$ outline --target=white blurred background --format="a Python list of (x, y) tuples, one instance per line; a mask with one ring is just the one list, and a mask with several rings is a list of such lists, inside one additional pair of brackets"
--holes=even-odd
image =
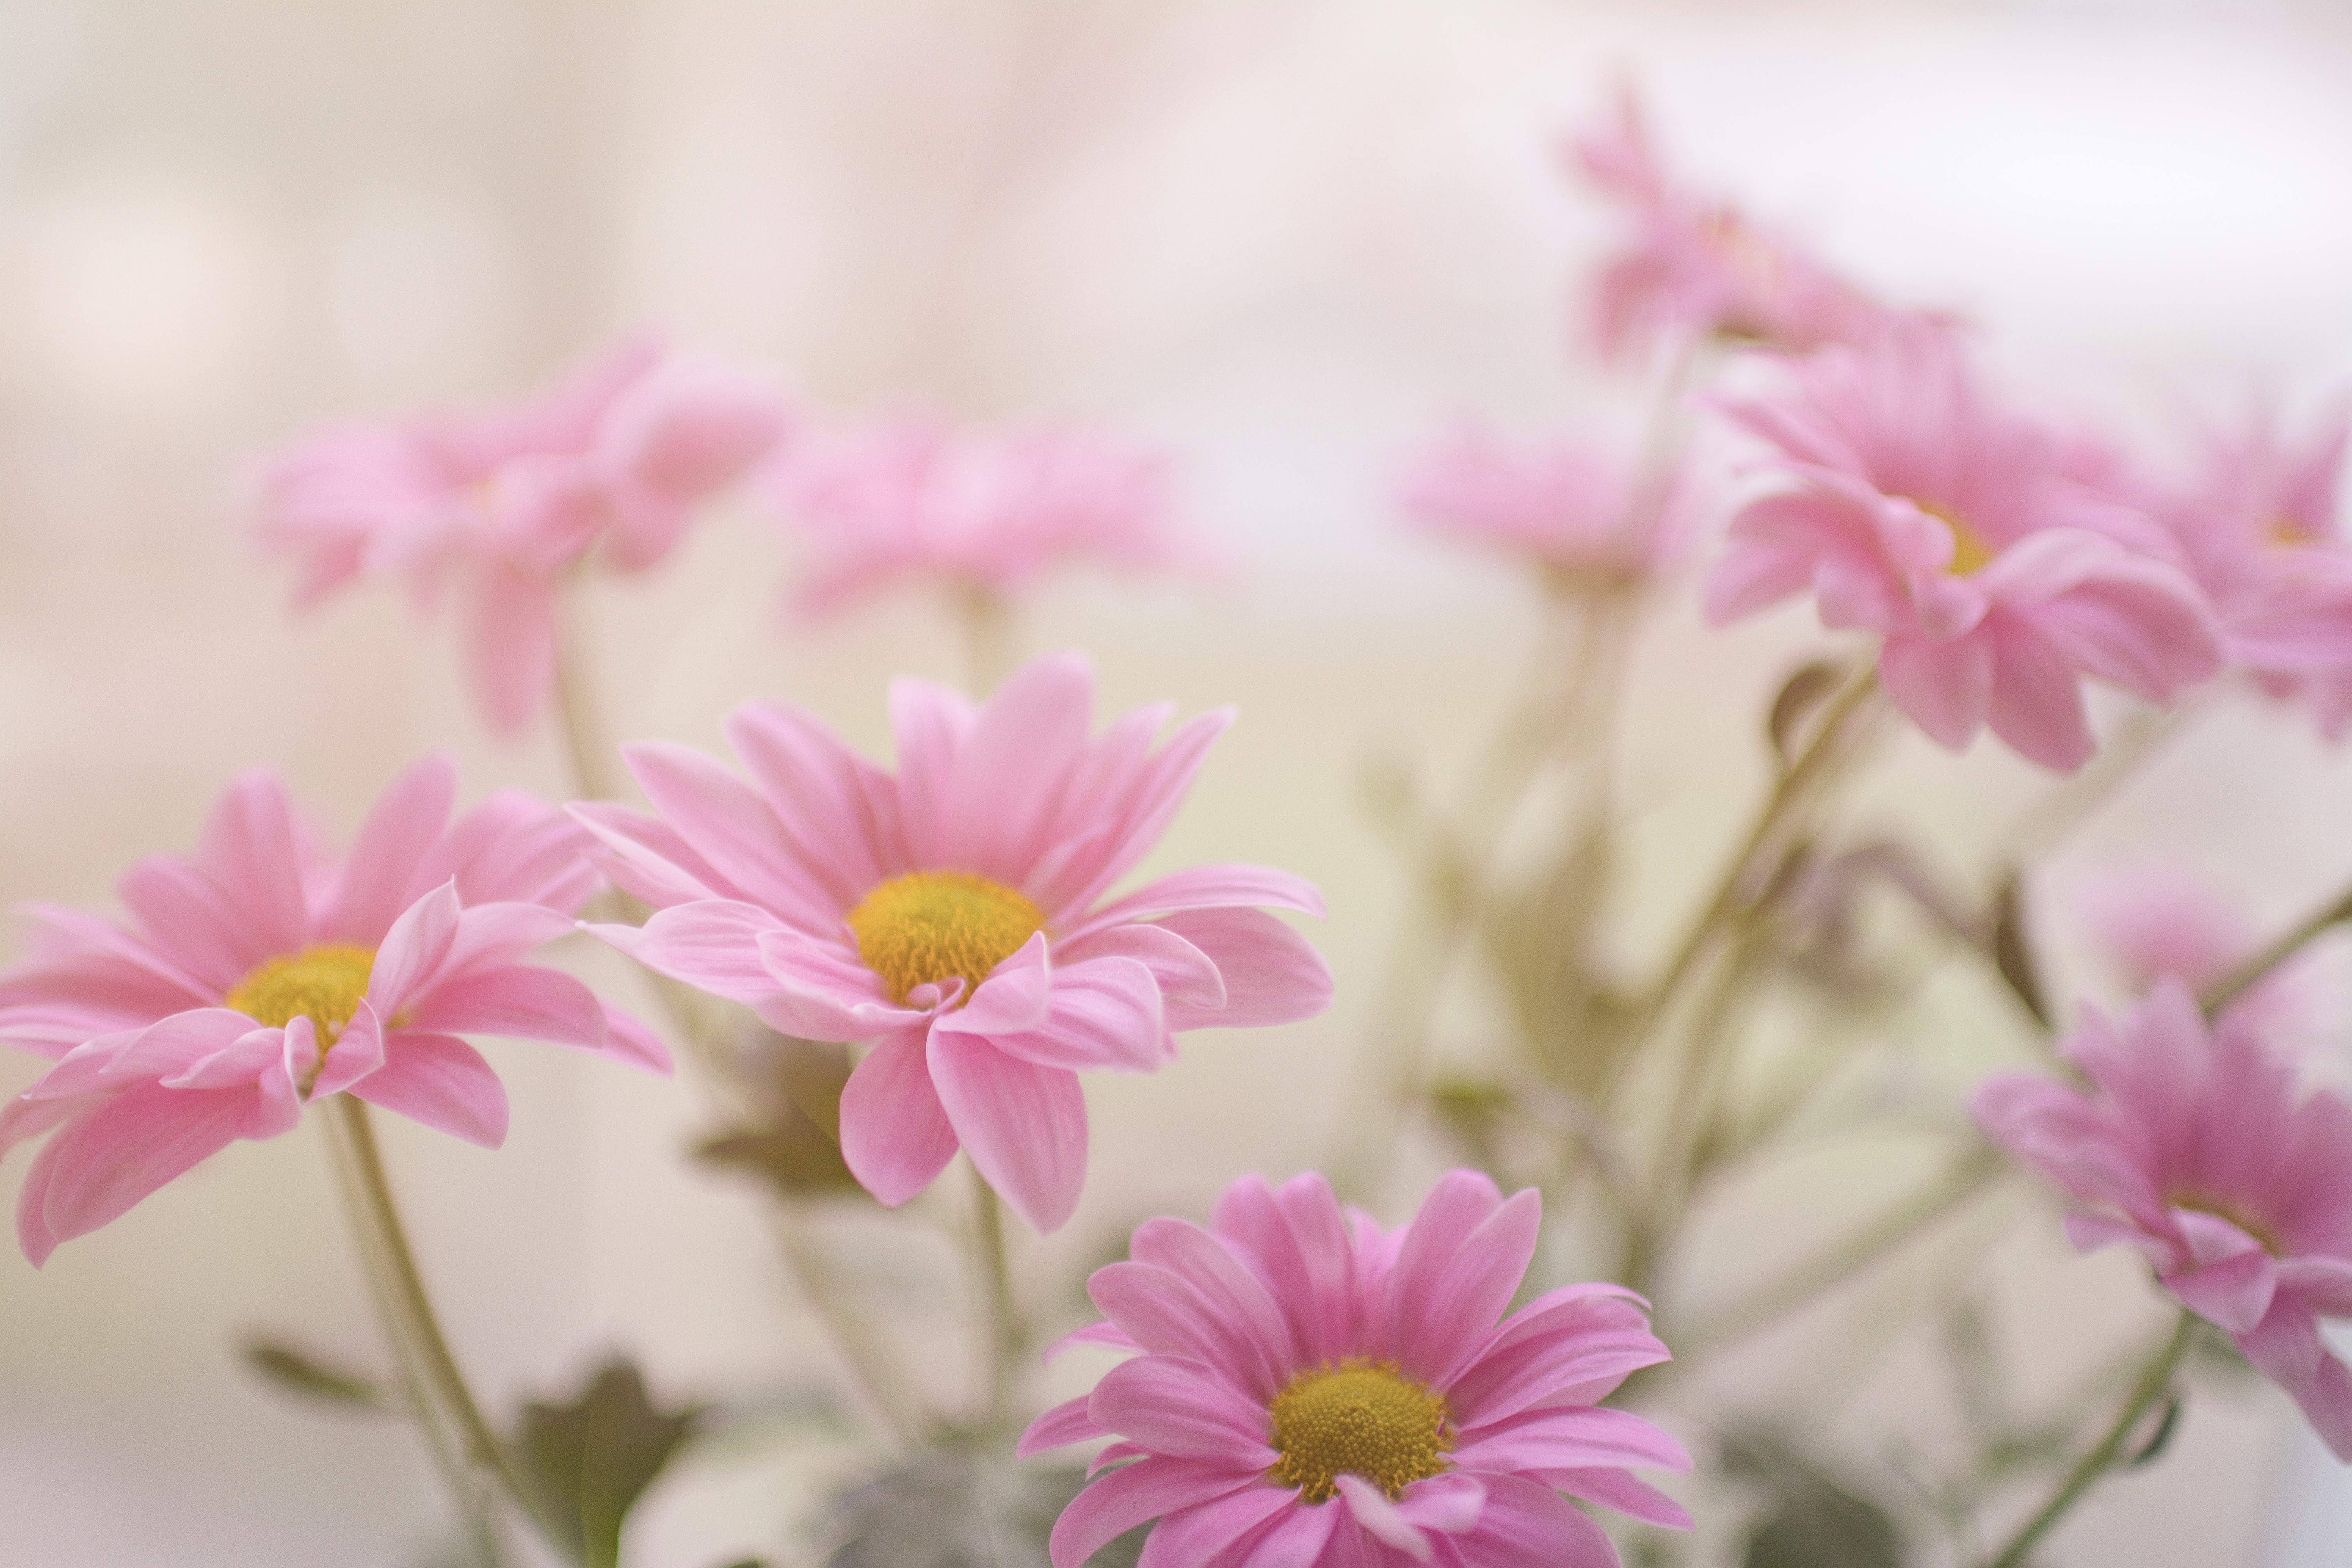
[[(506, 783), (565, 793), (554, 736), (493, 743), (460, 692), (447, 641), (370, 592), (289, 618), (285, 578), (243, 542), (250, 462), (320, 419), (513, 395), (614, 333), (644, 324), (775, 367), (817, 412), (923, 407), (966, 418), (1098, 418), (1178, 453), (1188, 511), (1237, 564), (1205, 588), (1069, 581), (1032, 607), (1026, 639), (1091, 649), (1109, 702), (1243, 708), (1154, 865), (1214, 858), (1279, 863), (1322, 884), (1341, 1001), (1327, 1019), (1275, 1035), (1204, 1034), (1157, 1080), (1094, 1079), (1095, 1177), (1076, 1224), (1023, 1259), (1042, 1317), (1076, 1319), (1075, 1280), (1144, 1212), (1198, 1214), (1230, 1175), (1318, 1163), (1338, 1135), (1403, 880), (1358, 800), (1367, 759), (1399, 755), (1437, 773), (1492, 713), (1534, 621), (1526, 584), (1411, 536), (1387, 498), (1403, 458), (1466, 413), (1520, 428), (1629, 418), (1628, 394), (1579, 354), (1570, 291), (1610, 233), (1607, 214), (1560, 177), (1554, 151), (1623, 74), (1640, 81), (1677, 161), (1802, 234), (1878, 292), (1963, 310), (2022, 385), (2153, 441), (2265, 388), (2305, 396), (2352, 383), (2352, 10), (2224, 1), (1619, 5), (1470, 0), (0, 0), (0, 897), (98, 902), (131, 858), (189, 844), (204, 803), (233, 770), (271, 761), (339, 831), (416, 751), (456, 744), (473, 795)], [(406, 1567), (428, 1550), (441, 1506), (404, 1431), (293, 1405), (238, 1366), (233, 1348), (258, 1330), (364, 1361), (375, 1340), (315, 1131), (233, 1150), (36, 1272), (0, 1247), (0, 1558), (78, 1568)], [(516, 1104), (510, 1143), (495, 1156), (395, 1127), (390, 1153), (464, 1358), (500, 1401), (551, 1393), (616, 1345), (675, 1395), (788, 1396), (825, 1376), (818, 1330), (775, 1259), (757, 1195), (683, 1159), (704, 1114), (693, 1089), (549, 1051), (492, 1047)], [(611, 730), (717, 746), (719, 716), (749, 695), (792, 696), (877, 751), (887, 675), (953, 675), (951, 641), (919, 599), (807, 627), (783, 616), (788, 542), (741, 508), (722, 510), (652, 580), (601, 591), (589, 606)], [(2292, 716), (2246, 710), (2210, 719), (2082, 839), (2069, 861), (2177, 852), (2279, 921), (2352, 877), (2351, 765)], [(2201, 1403), (2162, 1467), (2112, 1486), (2055, 1540), (2052, 1563), (2305, 1567), (2352, 1554), (2352, 1486), (2266, 1389)], [(1671, 616), (1645, 647), (1628, 768), (1643, 882), (1624, 940), (1636, 954), (1686, 899), (1762, 773), (1756, 712), (1811, 630), (1801, 612), (1723, 636)], [(703, 1453), (663, 1483), (632, 1529), (636, 1563), (692, 1568), (787, 1548), (808, 1496), (855, 1461), (792, 1436)], [(1941, 1394), (1901, 1349), (1853, 1369), (1853, 1320), (1824, 1311), (1772, 1336), (1723, 1399), (1826, 1424), (1822, 1442), (1874, 1454)], [(2120, 1259), (2073, 1260), (2042, 1210), (2008, 1209), (2000, 1324), (2025, 1368), (2053, 1384), (2158, 1311)], [(1988, 746), (1957, 762), (1914, 742), (1893, 758), (1871, 808), (1965, 858), (2041, 782)], [(1889, 1152), (1828, 1141), (1713, 1221), (1728, 1279), (1821, 1233)], [(825, 1223), (905, 1324), (947, 1332), (956, 1284), (947, 1245), (844, 1218)], [(1921, 1020), (1957, 1089), (1981, 1065), (1967, 996)], [(1928, 1258), (1890, 1267), (1861, 1308), (1883, 1313), (1946, 1289)], [(1393, 1175), (1402, 1211), (1440, 1156), (1416, 1145)], [(626, 998), (634, 977), (586, 951), (577, 961)], [(2326, 1014), (2339, 1058), (2352, 1024), (2338, 986)]]

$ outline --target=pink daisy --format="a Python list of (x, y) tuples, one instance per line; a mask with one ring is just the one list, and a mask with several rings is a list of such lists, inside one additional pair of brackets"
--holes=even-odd
[(1500, 550), (1563, 574), (1638, 580), (1672, 560), (1690, 531), (1689, 484), (1685, 472), (1668, 473), (1652, 494), (1643, 494), (1634, 466), (1592, 447), (1566, 439), (1516, 451), (1479, 432), (1465, 431), (1419, 461), (1407, 477), (1401, 495), (1406, 510), (1434, 532)]
[(1199, 570), (1209, 557), (1173, 525), (1165, 460), (1082, 431), (952, 432), (923, 419), (878, 424), (811, 445), (778, 470), (776, 503), (811, 546), (812, 556), (798, 595), (803, 609), (824, 613), (903, 580), (929, 580), (1003, 599), (1025, 588), (1050, 567), (1085, 560), (1131, 571)]
[(1971, 1108), (1989, 1135), (2020, 1160), (2058, 1184), (2084, 1206), (2066, 1220), (2069, 1237), (2084, 1250), (2121, 1241), (2139, 1247), (2166, 1288), (2190, 1310), (2229, 1332), (2252, 1363), (2294, 1397), (2336, 1456), (2352, 1461), (2352, 1372), (2323, 1344), (2320, 1317), (2352, 1315), (2352, 1105), (2326, 1091), (2298, 1098), (2293, 1062), (2264, 1047), (2240, 1016), (2210, 1031), (2187, 985), (2168, 976), (2114, 1026), (2091, 1010), (2062, 1052), (2090, 1079), (2090, 1090), (2026, 1074), (1996, 1079), (1979, 1089)]
[(902, 679), (889, 692), (900, 769), (895, 777), (856, 756), (810, 714), (781, 703), (747, 704), (726, 726), (751, 784), (693, 750), (653, 743), (624, 751), (657, 817), (593, 804), (572, 808), (604, 841), (609, 874), (658, 910), (643, 928), (593, 928), (656, 972), (748, 1005), (778, 1031), (805, 1039), (872, 1043), (840, 1102), (840, 1140), (849, 1170), (886, 1205), (902, 1205), (928, 1185), (961, 1146), (983, 1176), (1041, 1233), (1068, 1220), (1084, 1184), (1087, 1131), (1078, 1069), (1153, 1071), (1172, 1056), (1177, 1030), (1288, 1023), (1321, 1013), (1332, 994), (1328, 971), (1312, 947), (1257, 905), (1323, 914), (1320, 895), (1300, 878), (1255, 867), (1215, 864), (1171, 874), (1115, 900), (1105, 897), (1162, 832), (1230, 711), (1191, 720), (1152, 751), (1170, 706), (1138, 709), (1092, 738), (1093, 675), (1084, 658), (1065, 653), (1030, 659), (978, 707), (949, 689)]
[(455, 765), (437, 754), (411, 766), (379, 798), (340, 865), (317, 858), (277, 777), (257, 771), (232, 782), (209, 812), (194, 856), (156, 856), (133, 866), (117, 884), (128, 924), (47, 905), (28, 910), (43, 925), (31, 955), (0, 973), (0, 1040), (58, 1059), (46, 1076), (0, 1111), (0, 1151), (49, 1132), (22, 1186), (16, 1220), (24, 1253), (37, 1265), (62, 1241), (99, 1228), (233, 1140), (274, 1138), (295, 1126), (306, 1103), (341, 1090), (485, 1147), (503, 1142), (509, 1108), (498, 1077), (460, 1034), (490, 1034), (578, 1046), (667, 1072), (669, 1059), (657, 1038), (566, 974), (519, 962), (533, 949), (576, 928), (571, 913), (600, 880), (579, 854), (584, 836), (560, 812), (516, 793), (498, 794), (451, 823)]
[(2077, 449), (2047, 429), (1993, 403), (1980, 387), (1956, 336), (1927, 322), (1891, 321), (1866, 348), (1832, 346), (1788, 367), (1793, 385), (1779, 397), (1720, 397), (1717, 408), (1779, 450), (1770, 462), (1788, 484), (1745, 507), (1729, 523), (1729, 549), (1706, 584), (1706, 612), (1719, 625), (1810, 588), (1824, 625), (1879, 635), (1878, 673), (1889, 696), (1931, 739), (1958, 751), (1985, 724), (2021, 754), (2054, 770), (2077, 769), (2094, 750), (2080, 681), (2100, 676), (2159, 702), (2218, 672), (2222, 656), (2210, 610), (2168, 534), (2151, 518), (2073, 476)]
[(1598, 1405), (1634, 1370), (1668, 1360), (1639, 1298), (1615, 1286), (1586, 1283), (1552, 1290), (1504, 1318), (1537, 1245), (1541, 1203), (1532, 1189), (1506, 1199), (1482, 1173), (1456, 1169), (1439, 1181), (1409, 1226), (1385, 1234), (1363, 1214), (1344, 1212), (1320, 1175), (1306, 1173), (1274, 1190), (1255, 1175), (1231, 1184), (1205, 1229), (1175, 1218), (1152, 1219), (1135, 1231), (1128, 1260), (1095, 1271), (1087, 1289), (1107, 1320), (1064, 1341), (1140, 1352), (1105, 1375), (1092, 1393), (1045, 1412), (1022, 1437), (1021, 1454), (1111, 1436), (1094, 1466), (1104, 1472), (1065, 1510), (1050, 1538), (1054, 1568), (1076, 1568), (1113, 1537), (1156, 1518), (1142, 1560), (1155, 1568), (1401, 1568), (1408, 1563), (1484, 1568), (1615, 1568), (1611, 1541), (1563, 1492), (1667, 1528), (1690, 1529), (1688, 1513), (1625, 1467), (1692, 1468), (1679, 1444), (1643, 1418)]
[(453, 586), (462, 602), (468, 672), (493, 726), (508, 732), (523, 726), (548, 700), (555, 675), (554, 593), (561, 577), (593, 552), (612, 569), (635, 573), (655, 564), (677, 544), (697, 505), (734, 481), (782, 438), (784, 417), (775, 395), (745, 373), (634, 342), (607, 353), (530, 403), (488, 412), (329, 429), (276, 460), (265, 477), (260, 541), (298, 561), (297, 604), (308, 603), (360, 574), (398, 576), (427, 605)]
[(1795, 244), (1759, 226), (1730, 204), (1684, 189), (1667, 174), (1637, 99), (1621, 93), (1612, 122), (1573, 144), (1570, 155), (1588, 181), (1622, 205), (1633, 227), (1628, 244), (1605, 264), (1597, 280), (1592, 303), (1594, 334), (1603, 353), (1614, 359), (1643, 341), (1663, 339), (1671, 343), (1714, 337), (1801, 353), (1832, 342), (1864, 342), (1874, 331), (1884, 309)]
[(2305, 700), (2331, 741), (2352, 727), (2352, 549), (2342, 533), (2339, 486), (2347, 443), (2352, 443), (2352, 402), (2339, 404), (2297, 439), (2274, 418), (2263, 417), (2210, 439), (2198, 479), (2162, 502), (2158, 514), (2172, 526), (2185, 548), (2192, 569), (2213, 600), (2229, 658), (2274, 695)]

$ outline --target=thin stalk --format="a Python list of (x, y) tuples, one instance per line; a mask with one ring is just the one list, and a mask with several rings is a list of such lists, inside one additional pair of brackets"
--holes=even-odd
[(773, 1215), (778, 1244), (804, 1295), (826, 1327), (847, 1366), (896, 1437), (908, 1445), (919, 1441), (926, 1421), (919, 1401), (872, 1320), (849, 1309), (840, 1298), (830, 1260), (805, 1230), (789, 1204), (778, 1204)]
[(366, 1104), (352, 1095), (333, 1095), (330, 1110), (345, 1148), (353, 1201), (364, 1211), (377, 1244), (370, 1255), (385, 1298), (395, 1304), (404, 1337), (434, 1400), (450, 1416), (468, 1467), (496, 1480), (522, 1510), (545, 1530), (533, 1492), (514, 1469), (505, 1448), (483, 1415), (441, 1331), (393, 1198)]
[(1807, 748), (1780, 775), (1714, 890), (1680, 941), (1650, 991), (1619, 1056), (1619, 1078), (1658, 1022), (1694, 968), (1729, 921), (1745, 907), (1759, 879), (1759, 865), (1789, 823), (1810, 804), (1814, 792), (1834, 773), (1836, 764), (1851, 752), (1850, 733), (1877, 691), (1874, 665), (1864, 659), (1830, 701)]
[(2212, 1016), (2293, 957), (2310, 942), (2337, 924), (2352, 921), (2352, 889), (2305, 919), (2207, 992), (2200, 1000), (2208, 1017)]
[(2033, 1547), (2104, 1474), (2113, 1467), (2139, 1422), (2165, 1393), (2195, 1345), (2203, 1325), (2197, 1316), (2184, 1309), (2169, 1341), (2159, 1353), (2148, 1363), (2103, 1437), (2071, 1470), (2053, 1494), (1995, 1556), (1989, 1560), (1985, 1568), (2015, 1568)]
[(1910, 1241), (1986, 1190), (2004, 1167), (1993, 1152), (1979, 1149), (1955, 1163), (1940, 1181), (1932, 1184), (1780, 1274), (1743, 1300), (1677, 1331), (1674, 1341), (1679, 1363), (1687, 1363), (1748, 1338), (1840, 1286)]
[(1022, 1349), (1022, 1331), (1014, 1304), (1000, 1198), (975, 1165), (972, 1169), (973, 1188), (974, 1245), (979, 1275), (978, 1291), (982, 1310), (982, 1345), (986, 1372), (985, 1426), (992, 1430), (1003, 1426), (1011, 1416), (1014, 1378)]
[(408, 1403), (423, 1431), (473, 1546), (478, 1568), (502, 1568), (504, 1554), (494, 1491), (484, 1485), (481, 1474), (467, 1464), (448, 1427), (449, 1418), (435, 1401), (403, 1304), (388, 1288), (387, 1254), (373, 1211), (361, 1194), (362, 1180), (347, 1140), (331, 1118), (328, 1121), (330, 1152), (341, 1194), (383, 1330), (393, 1345)]
[(556, 620), (555, 675), (561, 727), (576, 789), (585, 800), (614, 800), (622, 797), (621, 782), (612, 762), (615, 751), (601, 726), (601, 712), (576, 633), (577, 608), (568, 595), (558, 603)]

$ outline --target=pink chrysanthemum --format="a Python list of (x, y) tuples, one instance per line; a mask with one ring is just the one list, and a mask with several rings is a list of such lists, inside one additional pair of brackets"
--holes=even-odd
[[(2259, 950), (2256, 928), (2241, 908), (2203, 879), (2175, 864), (2157, 862), (2113, 868), (2084, 879), (2072, 901), (2084, 925), (2132, 995), (2148, 991), (2164, 975), (2174, 975), (2198, 993), (2220, 983)], [(2301, 954), (2281, 964), (2231, 1002), (2228, 1011), (2267, 1035), (2298, 1026), (2312, 1010)]]
[(804, 610), (824, 613), (900, 581), (930, 581), (1002, 599), (1015, 595), (1052, 566), (1087, 561), (1130, 571), (1198, 570), (1209, 557), (1173, 525), (1165, 460), (1076, 430), (1006, 433), (952, 432), (927, 420), (884, 422), (809, 444), (777, 471), (776, 503), (813, 552), (797, 596)]
[(1867, 295), (1788, 239), (1760, 226), (1728, 203), (1682, 188), (1666, 172), (1636, 98), (1621, 93), (1612, 122), (1570, 147), (1574, 164), (1593, 185), (1622, 205), (1633, 227), (1628, 244), (1604, 265), (1596, 282), (1591, 306), (1594, 334), (1602, 353), (1613, 358), (1647, 341), (1678, 343), (1714, 336), (1800, 353), (1829, 342), (1866, 341), (1885, 313)]
[(1566, 440), (1516, 451), (1478, 432), (1463, 432), (1417, 462), (1405, 479), (1401, 497), (1407, 510), (1434, 532), (1491, 547), (1564, 574), (1632, 580), (1651, 574), (1672, 560), (1690, 533), (1688, 475), (1671, 471), (1644, 487), (1633, 465), (1586, 444)]
[(1092, 1481), (1064, 1511), (1050, 1539), (1054, 1568), (1076, 1568), (1116, 1535), (1157, 1518), (1143, 1560), (1160, 1568), (1395, 1568), (1433, 1562), (1469, 1568), (1615, 1568), (1610, 1540), (1562, 1491), (1667, 1528), (1690, 1529), (1687, 1512), (1625, 1467), (1692, 1468), (1674, 1438), (1634, 1415), (1596, 1406), (1634, 1370), (1668, 1360), (1639, 1298), (1613, 1285), (1556, 1289), (1503, 1318), (1536, 1247), (1541, 1203), (1532, 1189), (1506, 1199), (1485, 1174), (1458, 1169), (1439, 1181), (1411, 1226), (1391, 1234), (1340, 1206), (1322, 1177), (1309, 1173), (1274, 1190), (1257, 1176), (1234, 1182), (1217, 1203), (1209, 1229), (1165, 1217), (1135, 1231), (1128, 1260), (1095, 1271), (1087, 1289), (1107, 1320), (1066, 1340), (1141, 1352), (1106, 1374), (1093, 1392), (1041, 1415), (1021, 1440), (1022, 1454), (1109, 1436), (1095, 1468), (1132, 1460)]
[(1083, 658), (1049, 654), (1022, 666), (981, 706), (924, 681), (896, 681), (889, 696), (900, 771), (894, 777), (859, 758), (810, 715), (784, 704), (750, 704), (731, 715), (727, 732), (756, 781), (750, 784), (690, 749), (646, 743), (625, 752), (658, 817), (589, 804), (572, 808), (605, 842), (610, 875), (658, 910), (643, 928), (594, 928), (655, 971), (749, 1005), (775, 1029), (806, 1039), (873, 1043), (843, 1093), (839, 1132), (848, 1168), (886, 1205), (905, 1203), (930, 1183), (960, 1148), (1031, 1226), (1050, 1232), (1070, 1218), (1084, 1182), (1087, 1131), (1078, 1069), (1153, 1071), (1173, 1054), (1176, 1030), (1285, 1023), (1318, 1014), (1330, 1000), (1329, 973), (1311, 946), (1257, 905), (1322, 914), (1320, 896), (1299, 878), (1251, 866), (1207, 866), (1169, 875), (1116, 900), (1104, 895), (1150, 848), (1230, 712), (1195, 718), (1153, 752), (1168, 705), (1139, 709), (1091, 739), (1093, 678)]
[(355, 425), (326, 431), (277, 459), (265, 476), (260, 542), (298, 561), (297, 604), (307, 603), (361, 574), (399, 577), (427, 605), (452, 589), (461, 601), (467, 668), (493, 726), (509, 732), (524, 725), (548, 700), (555, 676), (554, 592), (560, 577), (593, 552), (612, 569), (631, 573), (654, 565), (676, 545), (698, 505), (735, 480), (781, 440), (785, 420), (776, 395), (745, 373), (635, 342), (607, 353), (533, 401), (509, 408), (393, 424)]
[(45, 927), (31, 955), (0, 973), (0, 1041), (58, 1058), (46, 1076), (0, 1112), (0, 1151), (51, 1132), (22, 1185), (16, 1222), (25, 1255), (39, 1265), (60, 1242), (99, 1228), (233, 1140), (274, 1138), (294, 1127), (305, 1104), (343, 1091), (486, 1147), (503, 1142), (509, 1108), (498, 1077), (460, 1034), (490, 1034), (577, 1046), (667, 1072), (669, 1060), (658, 1038), (564, 973), (520, 962), (529, 952), (576, 928), (571, 912), (599, 882), (580, 855), (584, 835), (560, 812), (516, 793), (498, 794), (451, 823), (455, 765), (437, 754), (411, 766), (379, 798), (340, 866), (317, 859), (277, 777), (258, 771), (234, 781), (212, 807), (194, 857), (156, 856), (133, 866), (117, 884), (128, 925), (48, 905), (30, 909)]
[(2192, 569), (2214, 603), (2229, 658), (2274, 695), (2305, 700), (2329, 740), (2339, 739), (2352, 724), (2352, 548), (2343, 536), (2338, 487), (2347, 444), (2352, 444), (2352, 401), (2339, 405), (2296, 439), (2275, 418), (2260, 418), (2209, 440), (2200, 474), (2179, 493), (2164, 498), (2157, 510), (2181, 539)]
[(1810, 588), (1824, 625), (1879, 635), (1878, 673), (1891, 699), (1932, 739), (1957, 751), (1986, 725), (2023, 756), (2055, 770), (2077, 769), (2094, 750), (2080, 685), (2085, 675), (2105, 678), (2158, 702), (2218, 672), (2221, 653), (2210, 610), (2167, 531), (2147, 515), (2070, 476), (2074, 448), (2050, 431), (1994, 404), (1980, 387), (1955, 335), (1922, 321), (1891, 322), (1866, 349), (1834, 345), (1789, 367), (1794, 387), (1779, 397), (1724, 397), (1715, 405), (1738, 425), (1772, 445), (1788, 486), (1746, 506), (1729, 524), (1729, 549), (1706, 583), (1706, 612), (1718, 625)]
[(1978, 1090), (1972, 1109), (1987, 1133), (2016, 1157), (2057, 1183), (2086, 1207), (2066, 1220), (2069, 1236), (2084, 1250), (2123, 1241), (2140, 1248), (2165, 1287), (2190, 1310), (2228, 1331), (2251, 1362), (2295, 1400), (2337, 1457), (2352, 1461), (2352, 1372), (2323, 1344), (2320, 1317), (2352, 1315), (2352, 1105), (2330, 1092), (2298, 1098), (2294, 1063), (2264, 1047), (2240, 1016), (2227, 1016), (2210, 1032), (2185, 984), (2168, 976), (2114, 1026), (2092, 1011), (2062, 1050), (2090, 1079), (2090, 1090), (2025, 1074), (1995, 1079)]

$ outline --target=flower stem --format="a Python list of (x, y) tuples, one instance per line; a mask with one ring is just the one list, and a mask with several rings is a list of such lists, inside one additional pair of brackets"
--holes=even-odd
[(425, 1389), (453, 1426), (463, 1463), (472, 1474), (493, 1480), (544, 1531), (547, 1527), (530, 1489), (524, 1485), (474, 1397), (439, 1326), (395, 1205), (365, 1103), (346, 1093), (331, 1096), (329, 1113), (343, 1157), (338, 1162), (369, 1243), (362, 1247), (407, 1355), (412, 1357)]
[(2208, 991), (2200, 1000), (2209, 1018), (2293, 957), (2308, 943), (2336, 925), (2352, 921), (2352, 889), (2302, 921)]
[(614, 750), (602, 730), (599, 708), (575, 632), (576, 605), (570, 595), (557, 604), (554, 666), (561, 727), (575, 786), (585, 800), (620, 799), (619, 781), (610, 761)]
[(2195, 1314), (2184, 1310), (2168, 1344), (2149, 1362), (2128, 1394), (2116, 1416), (2098, 1443), (2076, 1463), (2054, 1493), (1996, 1555), (1987, 1561), (1986, 1568), (2016, 1568), (2027, 1553), (2114, 1464), (2142, 1418), (2165, 1393), (2195, 1345), (2203, 1325)]
[(982, 1344), (987, 1369), (985, 1426), (992, 1429), (1004, 1426), (1012, 1413), (1013, 1380), (1022, 1349), (1022, 1331), (1014, 1306), (1000, 1198), (975, 1165), (973, 1169), (975, 1253), (980, 1275), (978, 1296), (982, 1312)]

